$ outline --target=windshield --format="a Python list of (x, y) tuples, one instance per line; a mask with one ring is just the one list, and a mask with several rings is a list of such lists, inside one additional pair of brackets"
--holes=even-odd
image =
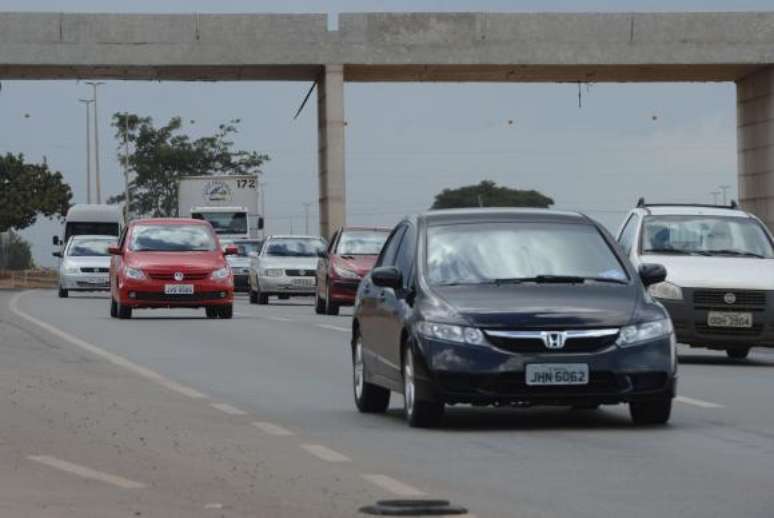
[(133, 228), (129, 246), (132, 251), (176, 252), (197, 251), (212, 251), (216, 249), (215, 241), (207, 226), (200, 225), (138, 225)]
[(427, 230), (427, 276), (430, 283), (435, 285), (492, 283), (507, 280), (533, 280), (571, 278), (607, 280), (619, 282), (627, 281), (628, 277), (618, 260), (598, 230), (593, 225), (581, 224), (522, 222), (463, 224), (433, 226)]
[(743, 256), (769, 258), (774, 256), (772, 245), (764, 230), (755, 219), (740, 217), (685, 215), (670, 215), (668, 216), (648, 216), (644, 218), (641, 241), (642, 253), (713, 255)]
[(246, 234), (248, 230), (247, 225), (247, 215), (243, 212), (208, 212), (206, 213), (192, 213), (192, 218), (206, 220), (211, 224), (217, 234)]
[(118, 236), (119, 232), (119, 224), (114, 222), (81, 222), (69, 221), (66, 223), (65, 234), (65, 240), (68, 240), (70, 237), (80, 235), (99, 235)]
[(367, 230), (351, 230), (343, 232), (339, 241), (337, 252), (340, 255), (377, 255), (379, 254), (386, 239), (389, 234), (387, 231)]
[(76, 239), (72, 240), (70, 245), (66, 253), (67, 256), (74, 257), (98, 257), (109, 256), (108, 247), (115, 244), (115, 240), (107, 239)]
[(271, 256), (313, 257), (325, 250), (325, 243), (322, 239), (299, 238), (276, 238), (270, 240), (267, 244), (267, 248), (266, 255)]

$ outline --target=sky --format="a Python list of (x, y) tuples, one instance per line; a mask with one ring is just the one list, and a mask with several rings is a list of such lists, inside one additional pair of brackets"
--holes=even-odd
[[(614, 231), (639, 197), (661, 201), (710, 203), (721, 186), (728, 186), (729, 200), (736, 197), (736, 128), (735, 86), (731, 83), (595, 84), (582, 87), (582, 108), (578, 107), (578, 86), (563, 84), (349, 84), (345, 86), (347, 214), (349, 224), (393, 226), (403, 215), (427, 209), (439, 191), (489, 179), (513, 188), (538, 190), (556, 200), (555, 208), (582, 210)], [(178, 114), (187, 122), (186, 129), (194, 137), (215, 133), (219, 123), (241, 118), (235, 147), (269, 154), (272, 160), (263, 167), (266, 186), (266, 216), (268, 232), (305, 232), (304, 203), (317, 201), (317, 156), (316, 103), (309, 102), (297, 120), (292, 119), (310, 85), (302, 82), (236, 82), (200, 83), (107, 81), (99, 90), (99, 127), (103, 198), (124, 188), (109, 116), (124, 111), (151, 116), (159, 124)], [(269, 12), (464, 11), (512, 12), (749, 11), (774, 11), (773, 1), (504, 1), (347, 1), (313, 2), (225, 0), (134, 0), (125, 3), (106, 0), (0, 0), (0, 11), (109, 12)], [(75, 81), (3, 81), (0, 96), (0, 153), (22, 153), (31, 161), (46, 159), (51, 168), (61, 171), (74, 190), (74, 202), (85, 202), (85, 113), (78, 99), (91, 97), (91, 87)], [(51, 236), (61, 232), (61, 222), (42, 219), (21, 234), (32, 242), (36, 263), (53, 267)], [(310, 232), (317, 230), (317, 211), (311, 211)]]

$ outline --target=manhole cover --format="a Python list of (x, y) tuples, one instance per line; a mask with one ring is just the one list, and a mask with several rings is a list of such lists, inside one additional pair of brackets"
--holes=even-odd
[(384, 500), (378, 502), (374, 505), (361, 508), (360, 512), (365, 514), (389, 516), (431, 516), (454, 515), (462, 515), (467, 514), (467, 509), (460, 507), (451, 505), (449, 501), (443, 500)]

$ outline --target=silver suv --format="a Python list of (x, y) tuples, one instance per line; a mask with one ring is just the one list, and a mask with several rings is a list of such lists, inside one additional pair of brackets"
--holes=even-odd
[(747, 357), (752, 346), (774, 347), (774, 243), (771, 233), (758, 218), (738, 208), (735, 202), (727, 206), (665, 204), (648, 204), (641, 198), (636, 207), (629, 213), (618, 233), (618, 242), (636, 267), (643, 263), (661, 263), (667, 268), (667, 280), (649, 287), (650, 294), (665, 305), (670, 314), (679, 341), (694, 347), (724, 350), (730, 358), (741, 359)]

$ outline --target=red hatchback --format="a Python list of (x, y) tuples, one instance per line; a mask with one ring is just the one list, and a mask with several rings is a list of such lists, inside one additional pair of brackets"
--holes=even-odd
[(341, 306), (354, 304), (358, 287), (361, 280), (373, 267), (390, 230), (381, 228), (344, 227), (338, 230), (331, 239), (328, 249), (318, 263), (317, 275), (316, 312), (320, 314), (337, 315)]
[(117, 246), (109, 248), (112, 257), (110, 270), (111, 290), (111, 316), (124, 319), (131, 318), (133, 309), (182, 307), (191, 308), (205, 307), (207, 318), (231, 318), (233, 314), (233, 277), (224, 255), (236, 253), (236, 247), (231, 246), (222, 251), (216, 235), (209, 223), (200, 220), (177, 218), (135, 220), (126, 227)]

